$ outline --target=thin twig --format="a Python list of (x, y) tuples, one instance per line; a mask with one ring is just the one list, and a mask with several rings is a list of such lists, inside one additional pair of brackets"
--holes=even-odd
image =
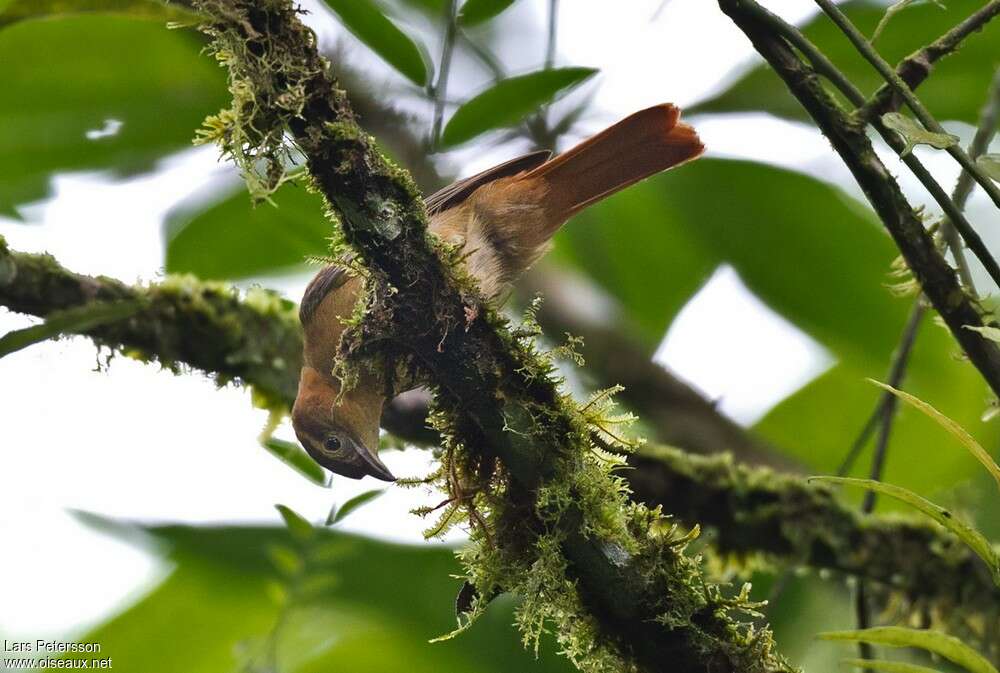
[[(886, 382), (895, 389), (901, 388), (920, 326), (926, 311), (922, 298), (918, 298), (912, 308), (898, 346), (893, 356)], [(869, 477), (873, 480), (880, 481), (886, 457), (891, 429), (897, 407), (897, 397), (883, 392), (884, 400), (880, 405), (881, 409), (879, 431), (875, 452), (873, 456)], [(862, 508), (863, 513), (869, 513), (874, 509), (876, 492), (868, 491), (865, 496)]]
[(507, 73), (503, 65), (497, 57), (488, 49), (468, 35), (460, 26), (457, 33), (457, 37), (462, 40), (465, 45), (469, 47), (473, 55), (481, 61), (490, 71), (495, 81), (501, 80), (507, 77)]
[[(878, 117), (871, 119), (871, 123), (888, 145), (892, 148), (939, 205), (958, 231), (962, 238), (980, 261), (993, 280), (1000, 286), (1000, 266), (990, 253), (986, 245), (962, 212), (916, 156), (911, 153), (904, 154), (905, 144), (896, 133), (887, 128)], [(860, 109), (867, 103), (865, 97), (846, 77), (801, 31), (757, 3), (747, 4), (746, 12), (772, 28), (803, 54), (817, 72), (832, 82), (851, 103)]]
[(549, 0), (548, 11), (547, 43), (546, 45), (545, 70), (551, 69), (554, 65), (556, 56), (557, 39), (558, 17), (558, 0)]
[[(907, 365), (925, 309), (923, 298), (917, 298), (894, 356), (887, 379), (887, 384), (896, 389), (901, 388)], [(887, 453), (890, 432), (898, 405), (898, 397), (888, 392), (883, 392), (876, 407), (876, 415), (880, 418), (878, 439), (869, 475), (872, 480), (880, 481)], [(1000, 69), (998, 69), (989, 90), (976, 133), (969, 149), (970, 156), (976, 158), (983, 152), (996, 132), (997, 121), (1000, 114)], [(862, 578), (857, 585), (855, 606), (858, 629), (867, 628), (870, 623), (870, 608), (865, 597), (865, 584)], [(953, 201), (960, 210), (965, 207), (974, 182), (968, 172), (963, 170), (958, 179), (952, 195)], [(862, 506), (862, 512), (867, 514), (873, 512), (877, 497), (877, 492), (866, 491)], [(859, 651), (862, 659), (871, 659), (871, 648), (860, 644)], [(965, 284), (971, 289), (973, 288), (967, 265), (962, 264), (960, 268), (968, 279)], [(957, 259), (961, 260), (961, 247), (952, 247)]]
[[(989, 88), (986, 102), (981, 111), (976, 132), (967, 152), (974, 161), (986, 151), (997, 131), (998, 122), (1000, 122), (1000, 68), (998, 68)], [(944, 220), (943, 225), (943, 233), (955, 258), (964, 283), (974, 292), (974, 284), (959, 241), (955, 235), (955, 229), (949, 220)], [(960, 174), (953, 193), (952, 199), (958, 208), (963, 210), (974, 186), (973, 177), (964, 169)]]
[[(947, 133), (944, 129), (923, 105), (907, 84), (896, 72), (889, 63), (882, 58), (863, 34), (859, 31), (845, 14), (830, 0), (815, 0), (817, 4), (841, 30), (866, 60), (872, 65), (903, 99), (914, 114), (929, 131), (940, 133)], [(996, 205), (1000, 209), (1000, 190), (959, 145), (953, 145), (945, 149), (982, 187)]]
[(877, 428), (879, 420), (882, 414), (882, 405), (884, 397), (880, 396), (878, 402), (866, 421), (841, 463), (836, 472), (836, 476), (845, 476), (850, 472), (857, 458)]
[[(537, 147), (555, 150), (558, 138), (558, 133), (554, 133), (550, 127), (548, 118), (549, 106), (544, 104), (538, 112), (527, 119), (523, 125), (527, 135)], [(554, 66), (557, 50), (558, 0), (549, 0), (548, 5), (547, 30), (547, 38), (544, 65), (544, 70), (549, 70)]]
[(776, 31), (805, 56), (817, 73), (823, 76), (836, 86), (852, 105), (858, 106), (866, 101), (865, 96), (828, 57), (824, 54), (796, 27), (761, 5), (754, 3), (746, 7), (747, 14), (752, 15), (764, 23), (773, 27)]
[[(920, 49), (901, 61), (896, 68), (897, 75), (912, 89), (918, 87), (931, 73), (937, 61), (957, 51), (966, 38), (979, 31), (991, 20), (1000, 14), (1000, 0), (992, 0), (986, 4), (932, 43)], [(897, 110), (899, 106), (899, 99), (890, 84), (883, 84), (862, 108), (857, 113), (860, 118), (866, 120), (879, 117), (886, 112)]]
[(939, 253), (919, 216), (908, 202), (895, 179), (875, 153), (864, 130), (841, 109), (824, 88), (816, 72), (800, 59), (784, 39), (775, 34), (775, 28), (746, 9), (757, 4), (754, 0), (719, 0), (720, 7), (744, 32), (813, 118), (851, 171), (896, 243), (924, 291), (956, 339), (993, 390), (1000, 391), (1000, 348), (967, 328), (984, 324), (977, 308), (962, 291), (953, 270)]
[(450, 68), (454, 50), (457, 27), (458, 0), (449, 0), (445, 10), (445, 32), (442, 47), (438, 76), (433, 87), (434, 107), (434, 113), (431, 137), (431, 147), (436, 149), (439, 143), (447, 95), (447, 91)]

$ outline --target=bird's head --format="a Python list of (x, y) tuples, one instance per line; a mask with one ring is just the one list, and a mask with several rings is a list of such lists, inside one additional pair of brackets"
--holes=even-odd
[(378, 457), (379, 422), (384, 400), (374, 385), (366, 385), (363, 379), (356, 387), (347, 391), (338, 402), (339, 386), (331, 377), (322, 375), (312, 367), (304, 367), (301, 374), (298, 394), (292, 412), (292, 420), (295, 433), (305, 449), (318, 463), (337, 474), (356, 479), (370, 476), (386, 481), (394, 481), (395, 477)]

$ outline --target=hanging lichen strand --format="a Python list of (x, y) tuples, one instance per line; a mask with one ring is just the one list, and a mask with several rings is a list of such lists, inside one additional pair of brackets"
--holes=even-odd
[(663, 528), (661, 512), (628, 502), (623, 481), (613, 471), (620, 461), (596, 446), (617, 445), (621, 422), (610, 410), (610, 393), (580, 405), (560, 391), (551, 356), (535, 351), (533, 320), (517, 331), (480, 299), (477, 287), (463, 272), (456, 252), (427, 237), (425, 209), (408, 174), (387, 162), (357, 125), (343, 91), (339, 90), (315, 48), (315, 35), (299, 22), (295, 8), (286, 0), (198, 0), (198, 8), (212, 19), (203, 29), (213, 38), (213, 52), (229, 70), (233, 107), (210, 119), (206, 136), (218, 141), (242, 168), (254, 193), (263, 197), (283, 182), (289, 160), (304, 158), (314, 187), (328, 200), (330, 213), (367, 275), (362, 310), (341, 344), (344, 376), (361, 367), (372, 368), (391, 387), (400, 375), (436, 390), (435, 425), (442, 435), (441, 466), (429, 479), (446, 494), (432, 534), (460, 522), (469, 525), (473, 540), (461, 557), (472, 585), (468, 608), (474, 616), (500, 591), (515, 592), (521, 600), (517, 621), (527, 645), (537, 647), (540, 634), (551, 628), (565, 654), (586, 671), (790, 671), (788, 664), (772, 651), (771, 633), (734, 620), (734, 613), (754, 611), (745, 591), (729, 599), (704, 579), (699, 560), (682, 553), (690, 537)]

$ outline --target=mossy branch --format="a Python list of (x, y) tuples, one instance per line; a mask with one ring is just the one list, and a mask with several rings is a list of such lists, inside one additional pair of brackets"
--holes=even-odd
[(867, 582), (873, 600), (882, 607), (910, 617), (915, 623), (934, 624), (976, 643), (996, 661), (1000, 661), (1000, 590), (993, 583), (988, 569), (962, 542), (924, 518), (865, 515), (836, 499), (832, 490), (807, 483), (799, 477), (736, 464), (728, 456), (698, 457), (665, 447), (647, 446), (630, 458), (629, 483), (635, 498), (661, 507), (686, 522), (697, 522), (714, 532), (713, 545), (723, 557), (729, 557), (737, 566), (761, 556), (786, 564), (861, 578)]
[(316, 51), (314, 38), (288, 0), (203, 0), (197, 4), (212, 20), (204, 29), (212, 37), (214, 52), (229, 69), (233, 106), (214, 119), (210, 131), (263, 192), (280, 183), (287, 158), (302, 155), (317, 190), (325, 197), (345, 239), (369, 274), (365, 310), (343, 347), (348, 367), (372, 365), (392, 384), (391, 375), (402, 368), (407, 378), (436, 387), (436, 423), (445, 440), (444, 482), (469, 515), (475, 545), (463, 555), (469, 575), (483, 597), (500, 587), (520, 593), (524, 600), (517, 619), (528, 643), (544, 628), (553, 627), (565, 654), (586, 670), (757, 671), (791, 670), (773, 651), (769, 633), (735, 621), (731, 614), (749, 606), (724, 597), (676, 542), (659, 538), (651, 530), (658, 513), (626, 503), (620, 481), (595, 459), (586, 418), (551, 378), (553, 365), (507, 329), (507, 323), (481, 302), (476, 287), (462, 272), (454, 254), (447, 255), (428, 237), (425, 207), (408, 174), (387, 162), (359, 126), (347, 100)]
[[(777, 563), (865, 578), (888, 600), (940, 619), (999, 626), (1000, 596), (975, 558), (958, 542), (932, 524), (911, 518), (864, 517), (836, 500), (828, 489), (807, 484), (801, 477), (737, 465), (727, 457), (702, 458), (659, 446), (645, 446), (628, 459), (633, 469), (623, 472), (634, 498), (651, 506), (659, 505), (690, 525), (700, 524), (713, 530), (712, 545), (723, 555), (741, 561), (758, 557)], [(158, 361), (170, 368), (195, 367), (222, 380), (235, 379), (272, 395), (279, 405), (290, 406), (295, 396), (302, 343), (295, 308), (287, 303), (274, 304), (271, 294), (243, 296), (221, 284), (174, 277), (152, 286), (129, 286), (111, 278), (80, 275), (63, 268), (50, 256), (11, 252), (0, 237), (0, 304), (16, 311), (39, 316), (100, 301), (140, 301), (145, 308), (133, 318), (84, 333), (96, 343)], [(396, 426), (411, 440), (422, 424)], [(979, 636), (1000, 644), (1000, 634), (980, 630)]]
[(131, 286), (109, 277), (80, 275), (63, 267), (50, 255), (12, 252), (0, 236), (0, 305), (21, 313), (44, 317), (58, 311), (85, 306), (94, 302), (138, 302), (142, 308), (124, 321), (104, 324), (83, 333), (99, 344), (141, 359), (155, 360), (174, 372), (184, 365), (207, 372), (222, 384), (234, 379), (249, 385), (264, 398), (289, 407), (294, 400), (302, 357), (302, 343), (296, 305), (269, 291), (256, 289), (241, 293), (226, 284), (201, 281), (191, 276), (174, 276), (146, 286)]

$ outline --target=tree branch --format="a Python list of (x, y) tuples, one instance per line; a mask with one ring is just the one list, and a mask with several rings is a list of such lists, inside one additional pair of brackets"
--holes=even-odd
[[(727, 616), (735, 604), (702, 578), (699, 567), (673, 543), (649, 535), (650, 513), (626, 506), (617, 485), (593, 456), (587, 419), (561, 392), (549, 376), (551, 365), (507, 330), (504, 322), (478, 300), (478, 289), (462, 273), (456, 256), (443, 251), (427, 236), (425, 207), (407, 174), (384, 160), (358, 125), (349, 104), (316, 52), (313, 37), (287, 0), (204, 0), (198, 4), (213, 20), (205, 29), (213, 39), (215, 52), (230, 69), (233, 108), (213, 120), (212, 133), (246, 170), (280, 175), (289, 131), (316, 184), (340, 219), (342, 234), (368, 272), (365, 316), (343, 343), (348, 365), (376, 361), (379, 373), (403, 370), (436, 388), (437, 417), (446, 442), (446, 467), (461, 472), (448, 487), (476, 485), (489, 518), (486, 530), (473, 526), (476, 545), (462, 555), (482, 597), (501, 587), (521, 592), (526, 601), (519, 615), (528, 639), (544, 618), (553, 619), (562, 646), (577, 663), (595, 668), (621, 656), (629, 666), (648, 671), (788, 671), (788, 665), (772, 651), (769, 632), (748, 630)], [(621, 514), (608, 519), (608, 507)], [(543, 577), (543, 588), (531, 583)]]
[(996, 661), (1000, 661), (1000, 590), (995, 586), (985, 565), (960, 541), (925, 519), (863, 515), (836, 500), (831, 490), (807, 483), (801, 478), (738, 465), (726, 456), (702, 457), (689, 455), (668, 447), (647, 446), (630, 458), (629, 483), (635, 497), (650, 505), (659, 505), (687, 523), (697, 522), (714, 530), (713, 545), (724, 555), (731, 555), (739, 565), (746, 557), (761, 554), (789, 565), (841, 573), (864, 579), (876, 604), (919, 617), (920, 621), (943, 626), (982, 645)]
[(225, 284), (201, 281), (189, 276), (178, 276), (144, 287), (131, 287), (113, 278), (79, 275), (64, 268), (51, 256), (12, 252), (0, 236), (0, 304), (18, 312), (44, 317), (54, 312), (98, 302), (139, 301), (143, 309), (122, 322), (104, 324), (83, 333), (100, 345), (125, 351), (132, 355), (152, 359), (173, 370), (184, 364), (214, 375), (221, 384), (235, 378), (253, 387), (260, 395), (290, 405), (295, 396), (302, 355), (302, 343), (296, 305), (269, 291), (254, 289), (243, 295)]
[[(916, 96), (908, 85), (878, 53), (863, 34), (857, 29), (846, 15), (830, 0), (814, 0), (841, 30), (861, 54), (882, 76), (928, 130), (938, 133), (945, 133), (944, 129)], [(993, 201), (1000, 210), (1000, 188), (986, 175), (979, 168), (960, 145), (956, 143), (945, 149), (980, 185)]]
[[(782, 564), (829, 571), (864, 578), (875, 584), (879, 594), (897, 596), (914, 609), (957, 621), (960, 615), (983, 615), (983, 623), (1000, 625), (1000, 619), (989, 620), (1000, 608), (1000, 593), (977, 565), (979, 560), (947, 533), (923, 520), (862, 516), (837, 501), (829, 489), (807, 483), (800, 477), (737, 465), (728, 456), (700, 457), (659, 446), (646, 446), (628, 460), (632, 468), (623, 472), (635, 499), (653, 506), (659, 505), (691, 526), (696, 523), (713, 529), (712, 543), (723, 555), (762, 556)], [(191, 278), (169, 278), (161, 284), (132, 288), (114, 279), (73, 274), (48, 256), (11, 252), (0, 237), (0, 303), (13, 310), (39, 316), (100, 301), (139, 300), (146, 308), (132, 319), (83, 333), (101, 345), (141, 354), (174, 368), (185, 364), (225, 380), (234, 378), (259, 390), (274, 391), (280, 404), (291, 407), (297, 386), (301, 336), (294, 306), (284, 302), (276, 312), (270, 294), (243, 298), (222, 284), (199, 282)], [(426, 401), (418, 399), (415, 416), (421, 422), (393, 428), (407, 440), (419, 439), (426, 412)], [(994, 642), (1000, 644), (1000, 634), (992, 634)]]
[(760, 6), (752, 0), (720, 0), (720, 7), (744, 32), (813, 118), (851, 171), (891, 235), (933, 306), (944, 319), (955, 338), (994, 391), (1000, 394), (1000, 348), (967, 328), (983, 325), (978, 312), (957, 282), (954, 271), (940, 255), (919, 217), (907, 201), (898, 184), (874, 152), (861, 124), (844, 113), (823, 88), (815, 71), (800, 60), (786, 43), (776, 35), (748, 8)]
[[(983, 29), (987, 23), (1000, 14), (1000, 0), (991, 0), (975, 12), (932, 43), (916, 51), (898, 64), (894, 72), (911, 90), (916, 88), (930, 76), (936, 63), (941, 59), (956, 52), (966, 38)], [(880, 117), (887, 112), (898, 110), (903, 101), (890, 84), (886, 83), (882, 85), (857, 113), (858, 117), (866, 121)]]
[[(886, 143), (891, 147), (938, 204), (950, 220), (945, 232), (957, 231), (980, 261), (994, 282), (1000, 285), (1000, 266), (990, 252), (985, 243), (965, 216), (961, 207), (955, 203), (914, 154), (905, 152), (905, 144), (896, 132), (889, 129), (879, 117), (864, 120), (870, 122)], [(749, 3), (743, 7), (747, 13), (774, 30), (775, 34), (780, 36), (805, 55), (814, 70), (832, 82), (851, 103), (860, 109), (866, 102), (863, 95), (830, 60), (795, 27), (759, 4)], [(961, 251), (956, 248), (956, 259), (961, 261)]]

